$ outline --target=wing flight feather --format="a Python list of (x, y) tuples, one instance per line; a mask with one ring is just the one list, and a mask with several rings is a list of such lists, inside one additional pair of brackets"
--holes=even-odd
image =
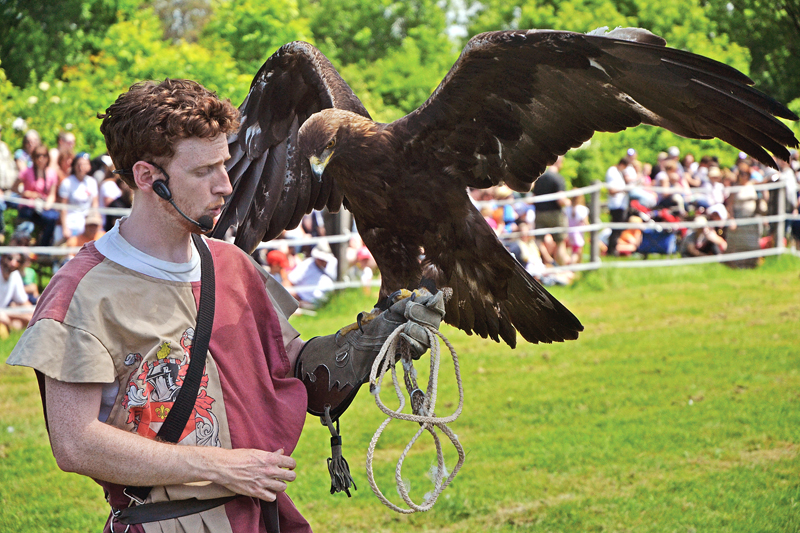
[(404, 135), (407, 142), (436, 152), (445, 170), (463, 185), (480, 188), (504, 182), (517, 191), (527, 191), (538, 176), (560, 155), (590, 139), (595, 131), (616, 132), (643, 123), (660, 126), (692, 139), (718, 137), (768, 165), (776, 165), (767, 150), (786, 160), (789, 155), (786, 146), (798, 146), (790, 129), (775, 117), (797, 120), (795, 114), (770, 97), (750, 87), (752, 80), (734, 68), (704, 57), (664, 46), (664, 40), (644, 30), (624, 27), (603, 35), (544, 30), (488, 32), (472, 38), (451, 70), (432, 95), (419, 109), (390, 125), (393, 132)]
[(333, 107), (350, 111), (369, 118), (367, 111), (325, 56), (308, 43), (294, 42), (283, 46), (265, 62), (253, 80), (249, 93), (240, 107), (241, 123), (239, 131), (228, 138), (231, 158), (226, 165), (234, 188), (212, 236), (222, 237), (231, 226), (237, 227), (236, 245), (251, 253), (260, 241), (275, 238), (284, 230), (297, 226), (305, 213), (327, 206), (332, 211), (339, 210), (344, 195), (330, 177), (318, 181), (310, 170), (309, 162), (297, 156), (297, 134), (305, 119), (320, 110)]

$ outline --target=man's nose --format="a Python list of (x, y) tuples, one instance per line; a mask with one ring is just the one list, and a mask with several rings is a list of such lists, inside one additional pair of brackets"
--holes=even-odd
[(218, 176), (218, 180), (216, 186), (216, 192), (223, 196), (227, 196), (232, 193), (232, 188), (231, 184), (226, 168), (222, 167), (219, 171)]

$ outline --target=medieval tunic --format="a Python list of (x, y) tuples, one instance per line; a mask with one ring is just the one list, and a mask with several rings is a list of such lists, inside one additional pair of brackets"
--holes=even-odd
[[(187, 369), (199, 302), (200, 282), (164, 280), (129, 269), (101, 254), (93, 242), (88, 244), (55, 275), (40, 299), (32, 321), (9, 358), (8, 364), (30, 366), (39, 373), (67, 383), (104, 383), (105, 423), (153, 439), (175, 400)], [(252, 263), (251, 258), (234, 246), (221, 241), (207, 240), (214, 262), (216, 289), (215, 315), (205, 369), (195, 408), (181, 437), (180, 445), (259, 449), (272, 452), (283, 448), (288, 455), (294, 450), (304, 423), (307, 399), (303, 383), (291, 376), (285, 345), (299, 335), (285, 320), (297, 306), (292, 298)], [(131, 531), (162, 532), (264, 532), (258, 500), (242, 496), (220, 507), (198, 514), (161, 522), (136, 526)], [(153, 488), (147, 501), (190, 498), (207, 499), (233, 494), (222, 486), (207, 483)], [(285, 493), (278, 494), (282, 532), (311, 530)], [(110, 496), (111, 507), (125, 508), (129, 502), (121, 487), (98, 481)], [(130, 457), (131, 462), (158, 461), (158, 457)]]

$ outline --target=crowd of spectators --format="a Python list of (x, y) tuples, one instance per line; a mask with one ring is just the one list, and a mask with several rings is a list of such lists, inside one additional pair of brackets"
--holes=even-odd
[[(98, 212), (98, 207), (131, 207), (132, 193), (129, 188), (112, 174), (113, 164), (107, 154), (93, 158), (87, 151), (75, 152), (76, 139), (73, 133), (61, 131), (54, 140), (55, 147), (49, 147), (35, 130), (28, 130), (19, 149), (12, 151), (2, 139), (2, 128), (0, 128), (0, 243), (12, 246), (55, 246), (78, 247), (103, 235), (115, 222), (115, 217), (104, 217)], [(37, 301), (40, 289), (46, 280), (40, 277), (45, 270), (49, 276), (72, 256), (63, 255), (3, 254), (1, 263), (2, 277), (0, 284), (0, 308), (6, 308), (7, 312), (0, 312), (0, 337), (5, 337), (10, 330), (25, 328), (31, 313), (12, 311), (15, 306), (29, 307)], [(64, 210), (59, 203), (70, 207)]]
[[(760, 183), (782, 180), (785, 187), (786, 212), (797, 215), (800, 164), (796, 151), (788, 162), (778, 161), (779, 171), (763, 166), (742, 154), (732, 168), (722, 166), (714, 155), (696, 158), (671, 147), (652, 162), (641, 162), (635, 149), (630, 149), (605, 174), (607, 221), (640, 224), (654, 222), (694, 222), (695, 228), (664, 231), (645, 228), (607, 229), (601, 233), (601, 252), (610, 256), (679, 252), (684, 256), (710, 255), (752, 250), (774, 244), (776, 224), (708, 224), (714, 222), (777, 213), (778, 193), (753, 188)], [(13, 152), (3, 141), (0, 131), (0, 243), (22, 246), (57, 246), (78, 247), (99, 237), (113, 227), (119, 217), (100, 213), (98, 207), (131, 207), (133, 191), (113, 173), (113, 163), (107, 155), (93, 157), (86, 151), (75, 152), (76, 138), (69, 132), (60, 132), (49, 149), (34, 129), (26, 133), (21, 147)], [(583, 195), (562, 198), (556, 195), (568, 189), (561, 171), (564, 158), (559, 158), (535, 183), (531, 193), (519, 194), (506, 186), (469, 190), (472, 200), (511, 253), (544, 285), (569, 284), (575, 275), (571, 270), (554, 268), (584, 261), (586, 240), (582, 227), (588, 225), (590, 213)], [(323, 214), (317, 211), (305, 217), (298, 228), (283, 233), (284, 247), (258, 250), (253, 255), (276, 280), (288, 288), (304, 308), (313, 308), (323, 301), (342, 271), (344, 281), (369, 282), (378, 275), (375, 261), (356, 233), (349, 242), (337, 246), (346, 246), (347, 267), (339, 270), (336, 256), (324, 240), (312, 245), (291, 245), (291, 240), (326, 236)], [(35, 304), (41, 286), (42, 264), (55, 269), (71, 255), (38, 257), (28, 254), (4, 254), (0, 263), (0, 308)], [(29, 314), (0, 313), (0, 337), (27, 324)], [(800, 240), (800, 221), (786, 221), (788, 244), (797, 247)], [(745, 260), (732, 263), (736, 266), (754, 266), (757, 260)], [(557, 194), (541, 201), (530, 201), (536, 197)], [(730, 194), (727, 187), (741, 186)], [(66, 204), (70, 209), (57, 208), (56, 204)], [(14, 225), (6, 232), (5, 221)]]
[[(685, 257), (749, 251), (774, 245), (777, 224), (737, 224), (731, 220), (778, 213), (778, 195), (776, 190), (755, 190), (754, 185), (782, 180), (785, 193), (785, 213), (797, 215), (800, 168), (797, 152), (793, 152), (789, 161), (778, 161), (779, 171), (765, 166), (741, 153), (733, 167), (721, 166), (716, 156), (704, 156), (698, 160), (691, 154), (682, 155), (677, 147), (670, 147), (652, 163), (640, 161), (636, 149), (630, 149), (613, 165), (607, 169), (604, 182), (607, 195), (605, 199), (609, 222), (639, 224), (645, 227), (605, 229), (600, 235), (600, 253), (614, 257), (655, 253), (670, 254), (678, 252)], [(586, 237), (580, 228), (588, 224), (589, 213), (584, 195), (535, 202), (531, 198), (566, 191), (566, 180), (559, 174), (564, 160), (560, 158), (536, 182), (530, 194), (519, 194), (504, 186), (470, 191), (473, 201), (512, 254), (536, 277), (546, 285), (570, 283), (573, 275), (569, 272), (552, 268), (582, 262)], [(800, 240), (800, 221), (787, 221), (785, 231), (790, 246), (797, 247)], [(690, 222), (693, 227), (665, 230), (650, 221), (675, 223)], [(748, 267), (757, 265), (757, 259), (726, 262), (731, 266)], [(550, 228), (569, 228), (565, 233), (555, 229), (552, 233), (542, 231)]]
[[(279, 248), (264, 248), (256, 251), (254, 257), (270, 274), (273, 278), (287, 288), (304, 309), (315, 308), (326, 299), (339, 275), (338, 260), (332, 251), (329, 243), (323, 239), (313, 246), (292, 246), (290, 240), (324, 235), (324, 227), (320, 225), (320, 231), (308, 235), (302, 228), (310, 226), (302, 223), (299, 231), (284, 232), (282, 236), (287, 242)], [(373, 279), (378, 271), (373, 257), (358, 235), (354, 234), (348, 243), (339, 246), (346, 246), (344, 255), (348, 264), (344, 272), (342, 281), (358, 281), (366, 287)], [(321, 217), (321, 212), (314, 212), (305, 218)]]

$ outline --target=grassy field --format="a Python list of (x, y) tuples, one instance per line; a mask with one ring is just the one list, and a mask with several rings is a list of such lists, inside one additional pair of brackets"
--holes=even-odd
[[(311, 417), (294, 456), (299, 462), (298, 478), (289, 493), (316, 531), (482, 531), (781, 532), (800, 530), (800, 261), (784, 255), (753, 271), (733, 271), (719, 265), (633, 270), (606, 270), (587, 274), (572, 287), (552, 291), (583, 321), (586, 329), (578, 341), (556, 345), (522, 345), (515, 350), (446, 327), (442, 329), (456, 347), (461, 363), (466, 397), (463, 415), (451, 426), (467, 451), (467, 463), (430, 513), (401, 516), (383, 507), (371, 492), (363, 468), (368, 442), (383, 418), (370, 395), (363, 392), (341, 421), (345, 452), (359, 488), (351, 500), (341, 494), (331, 497), (325, 459), (329, 456), (328, 431)], [(107, 513), (100, 489), (88, 479), (59, 472), (50, 453), (32, 371), (0, 366), (0, 532), (99, 531)], [(332, 332), (372, 303), (372, 298), (355, 291), (339, 295), (316, 317), (298, 317), (292, 321), (305, 337)], [(394, 465), (416, 425), (394, 421), (376, 451), (377, 478), (385, 494), (400, 503), (394, 487)], [(433, 486), (426, 474), (435, 460), (433, 443), (423, 436), (409, 456), (403, 471), (416, 502)], [(456, 400), (452, 363), (442, 364), (438, 414), (449, 414)], [(0, 346), (4, 359), (14, 341)], [(454, 465), (454, 451), (447, 449), (448, 465)]]

